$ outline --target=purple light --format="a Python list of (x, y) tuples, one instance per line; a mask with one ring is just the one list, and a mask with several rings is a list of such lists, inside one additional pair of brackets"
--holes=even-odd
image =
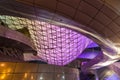
[(37, 47), (38, 55), (39, 56), (50, 64), (63, 65), (64, 65), (70, 62), (78, 57), (81, 52), (82, 54), (82, 52), (89, 44), (93, 42), (93, 41), (82, 35), (81, 34), (66, 28), (60, 27), (50, 24), (49, 24), (45, 22), (39, 22), (37, 21), (35, 22), (36, 26), (35, 31), (32, 32), (34, 32), (33, 37), (34, 35), (36, 39), (36, 43), (35, 43)]
[(86, 47), (88, 48), (99, 47), (98, 44), (97, 44), (94, 42), (90, 44)]
[(120, 78), (117, 74), (113, 73), (113, 74), (105, 78), (105, 80), (120, 80)]
[[(10, 16), (6, 16), (4, 15), (0, 17), (4, 23), (5, 23), (10, 26), (8, 27), (15, 30), (18, 29), (20, 29), (26, 27), (29, 29), (30, 35), (34, 44), (35, 45), (37, 50), (38, 55), (35, 59), (35, 55), (34, 58), (34, 59), (38, 60), (42, 60), (46, 61), (50, 64), (60, 65), (64, 65), (70, 62), (78, 57), (81, 52), (82, 54), (82, 52), (87, 46), (93, 42), (93, 41), (82, 35), (81, 34), (66, 28), (64, 28), (60, 26), (56, 26), (49, 23), (36, 20), (32, 20), (25, 18), (16, 17)], [(30, 58), (33, 57), (33, 56), (30, 56)], [(27, 59), (28, 61), (28, 56)]]
[(90, 52), (92, 51), (87, 51), (82, 53), (81, 53), (78, 58), (91, 59), (95, 58), (97, 55), (101, 53), (101, 51), (94, 51)]

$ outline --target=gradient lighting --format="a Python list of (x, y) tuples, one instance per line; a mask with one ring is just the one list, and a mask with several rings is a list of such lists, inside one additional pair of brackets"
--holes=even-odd
[(120, 80), (120, 77), (116, 74), (115, 73), (105, 78), (104, 80)]
[[(78, 56), (78, 58), (91, 59), (95, 58), (97, 55), (102, 53), (101, 49), (100, 51), (99, 49), (98, 51), (99, 45), (94, 42), (90, 44), (89, 44), (85, 50)], [(97, 49), (94, 49), (95, 48)]]
[(98, 54), (101, 54), (101, 51), (97, 51), (93, 50), (95, 51), (82, 51), (84, 52), (80, 54), (78, 58), (91, 59), (95, 58)]
[(99, 47), (99, 45), (94, 42), (90, 44), (86, 47), (89, 48)]
[(0, 16), (1, 20), (5, 23), (12, 29), (19, 29), (23, 27), (27, 27), (29, 29), (31, 36), (32, 39), (37, 50), (38, 56), (43, 59), (43, 60), (48, 62), (49, 64), (64, 65), (70, 62), (78, 57), (87, 46), (93, 42), (93, 41), (79, 33), (76, 32), (70, 29), (65, 28), (65, 26), (57, 26), (46, 22), (35, 20), (31, 20), (26, 18), (14, 17), (10, 16), (6, 16), (2, 15), (4, 16)]

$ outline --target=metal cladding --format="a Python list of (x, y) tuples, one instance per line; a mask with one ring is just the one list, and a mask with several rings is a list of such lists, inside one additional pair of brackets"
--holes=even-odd
[(81, 52), (82, 54), (82, 52), (89, 44), (93, 42), (92, 40), (86, 37), (81, 34), (74, 31), (70, 29), (55, 25), (45, 22), (36, 20), (32, 20), (25, 18), (15, 17), (11, 16), (7, 16), (3, 15), (4, 16), (0, 16), (1, 20), (8, 25), (9, 28), (16, 30), (26, 27), (29, 30), (31, 39), (33, 40), (34, 44), (36, 47), (38, 55), (41, 58), (45, 61), (47, 61), (49, 64), (64, 65), (70, 62), (78, 57)]

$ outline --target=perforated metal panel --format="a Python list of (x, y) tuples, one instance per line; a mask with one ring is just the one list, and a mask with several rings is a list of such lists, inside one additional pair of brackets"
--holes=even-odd
[(32, 20), (24, 18), (9, 16), (2, 15), (4, 16), (0, 16), (1, 19), (4, 24), (10, 28), (15, 30), (24, 28), (24, 27), (28, 28), (30, 35), (37, 49), (38, 56), (43, 59), (43, 60), (48, 62), (49, 64), (64, 65), (68, 63), (77, 58), (80, 53), (82, 53), (82, 52), (89, 44), (93, 42), (93, 41), (89, 39), (81, 34), (70, 29), (65, 28), (65, 26), (58, 26), (45, 22), (36, 20)]

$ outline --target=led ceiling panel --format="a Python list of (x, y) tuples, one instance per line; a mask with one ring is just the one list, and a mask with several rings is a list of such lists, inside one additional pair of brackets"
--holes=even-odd
[(88, 45), (93, 42), (93, 41), (89, 39), (81, 34), (70, 29), (68, 29), (62, 26), (58, 26), (45, 22), (36, 20), (32, 20), (24, 18), (9, 16), (1, 15), (0, 18), (3, 23), (5, 23), (5, 25), (14, 30), (21, 29), (25, 27), (28, 28), (30, 35), (30, 36), (36, 47), (38, 55), (41, 58), (45, 61), (46, 61), (50, 64), (60, 65), (64, 65), (68, 63), (77, 58)]

